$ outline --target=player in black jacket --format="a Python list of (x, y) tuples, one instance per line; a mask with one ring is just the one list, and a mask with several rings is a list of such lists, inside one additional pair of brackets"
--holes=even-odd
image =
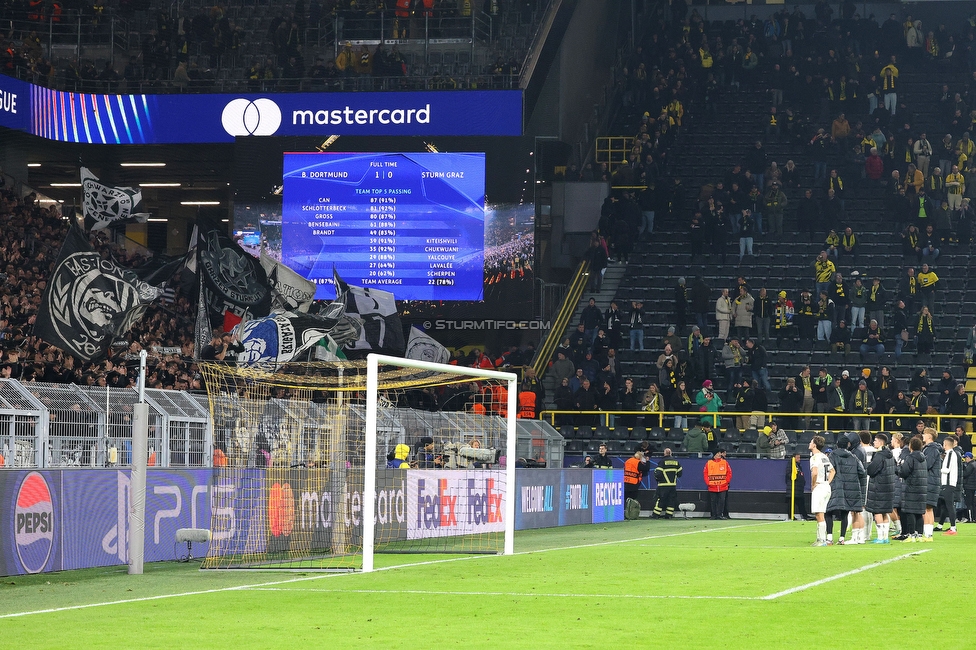
[(973, 455), (970, 451), (963, 454), (963, 486), (966, 508), (963, 520), (972, 523), (976, 523), (976, 463), (973, 462)]
[(888, 515), (892, 512), (895, 483), (895, 461), (892, 453), (888, 446), (888, 436), (882, 432), (874, 435), (873, 444), (876, 450), (866, 470), (870, 480), (866, 501), (866, 510), (874, 515), (877, 529), (877, 537), (871, 542), (878, 544), (889, 544), (889, 528)]
[(899, 477), (905, 479), (906, 487), (899, 512), (902, 520), (902, 534), (895, 538), (908, 542), (916, 542), (920, 536), (919, 528), (926, 508), (926, 499), (928, 481), (925, 456), (921, 452), (923, 442), (918, 438), (912, 438), (909, 442), (909, 454), (902, 456), (903, 460), (898, 466), (896, 472)]
[(941, 475), (942, 447), (936, 442), (938, 434), (932, 427), (925, 427), (922, 438), (924, 445), (922, 451), (926, 461), (927, 477), (926, 508), (923, 520), (923, 536), (921, 541), (932, 543), (935, 519), (935, 507), (937, 506), (941, 490)]

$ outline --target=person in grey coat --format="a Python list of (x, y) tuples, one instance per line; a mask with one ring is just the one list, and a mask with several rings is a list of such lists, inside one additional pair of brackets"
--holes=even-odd
[(895, 461), (892, 453), (888, 446), (888, 436), (883, 433), (879, 433), (874, 436), (873, 445), (876, 450), (870, 462), (866, 468), (870, 481), (866, 499), (866, 510), (874, 515), (877, 531), (877, 537), (871, 543), (884, 544), (889, 543), (889, 525), (887, 515), (892, 512), (896, 482), (895, 471)]
[(922, 440), (918, 438), (912, 438), (909, 442), (909, 452), (898, 466), (896, 471), (897, 475), (905, 480), (906, 486), (900, 510), (900, 514), (902, 522), (902, 534), (894, 538), (904, 541), (917, 541), (921, 534), (921, 522), (926, 509), (926, 503), (928, 479), (926, 465), (926, 459), (921, 450), (923, 445)]
[(923, 518), (923, 542), (932, 542), (933, 538), (935, 517), (934, 512), (937, 505), (941, 488), (941, 476), (942, 446), (937, 443), (938, 434), (936, 430), (927, 426), (923, 431), (922, 439), (923, 445), (922, 452), (926, 460), (927, 478), (926, 508)]
[(857, 529), (863, 528), (864, 523), (860, 513), (864, 506), (863, 487), (867, 475), (863, 465), (849, 450), (853, 442), (857, 438), (856, 434), (840, 434), (838, 438), (835, 450), (829, 457), (836, 473), (831, 485), (831, 495), (827, 508), (827, 534), (828, 542), (832, 541), (832, 525), (834, 519), (839, 519), (841, 526), (839, 544), (843, 544), (847, 527), (847, 514), (852, 513), (853, 527)]

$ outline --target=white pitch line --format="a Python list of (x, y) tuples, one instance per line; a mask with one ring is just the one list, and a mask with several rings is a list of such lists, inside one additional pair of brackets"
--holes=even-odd
[[(705, 600), (758, 600), (760, 597), (748, 596), (681, 595), (646, 595), (624, 594), (582, 594), (560, 593), (506, 592), (477, 592), (455, 591), (415, 590), (371, 590), (349, 589), (301, 589), (299, 593), (313, 592), (320, 593), (347, 593), (370, 594), (419, 595), (454, 596), (472, 596), (481, 597), (492, 596), (515, 597), (582, 598), (631, 599), (682, 599)], [(266, 588), (257, 587), (246, 590), (255, 591), (297, 592), (297, 590), (277, 588)]]
[[(367, 575), (360, 573), (342, 573), (338, 574), (326, 574), (236, 586), (158, 595), (91, 603), (29, 611), (0, 614), (0, 620), (42, 614), (54, 613), (166, 599), (259, 588), (264, 587), (352, 575)], [(664, 538), (758, 526), (782, 522), (764, 522), (756, 524), (748, 524), (702, 529), (698, 530), (628, 539), (518, 552), (514, 555), (519, 555), (621, 544)], [(469, 556), (396, 565), (375, 569), (379, 571), (383, 571), (395, 569), (493, 557), (499, 557), (492, 555), (475, 555)]]
[(718, 532), (729, 530), (769, 525), (783, 523), (783, 521), (768, 521), (759, 523), (744, 524), (701, 529), (676, 533), (646, 536), (621, 540), (591, 543), (535, 550), (531, 551), (521, 551), (514, 554), (516, 555), (531, 554), (605, 546), (609, 545), (624, 544), (696, 534)]
[(812, 582), (761, 597), (760, 600), (773, 600), (788, 595), (799, 592), (872, 569), (918, 555), (927, 552), (932, 549), (924, 549), (866, 565), (859, 568), (831, 576)]
[[(694, 552), (703, 549), (747, 549), (770, 550), (784, 550), (789, 547), (779, 546), (747, 545), (741, 544), (717, 545), (705, 545), (683, 548), (675, 548), (674, 546), (666, 544), (637, 544), (636, 546), (640, 548), (666, 548), (673, 549), (677, 551), (683, 551)], [(798, 551), (803, 547), (796, 547)]]

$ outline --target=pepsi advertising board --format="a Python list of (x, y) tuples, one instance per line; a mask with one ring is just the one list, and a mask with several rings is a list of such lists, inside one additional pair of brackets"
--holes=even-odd
[[(57, 471), (0, 471), (0, 526), (4, 530), (0, 540), (0, 575), (13, 575), (123, 564), (128, 563), (128, 510), (132, 495), (128, 471), (110, 470), (61, 470)], [(163, 470), (147, 472), (145, 561), (174, 560), (176, 555), (175, 533), (178, 528), (209, 528), (211, 519), (211, 470)], [(208, 544), (194, 544), (193, 554), (198, 557), (206, 555)]]
[(390, 291), (398, 300), (482, 300), (484, 292), (485, 198), (485, 157), (483, 153), (291, 153), (284, 156), (283, 176), (284, 190), (281, 231), (281, 261), (317, 285), (316, 299), (335, 298), (333, 268), (350, 284)]
[(43, 471), (21, 472), (0, 472), (0, 494), (4, 495), (0, 511), (0, 520), (4, 527), (3, 544), (0, 544), (0, 569), (3, 575), (31, 574), (62, 569), (61, 546), (63, 508), (59, 498), (61, 493), (60, 473)]
[(341, 93), (175, 94), (113, 95), (57, 91), (6, 77), (0, 77), (0, 107), (0, 126), (21, 130), (45, 138), (63, 142), (101, 144), (176, 144), (233, 142), (236, 137), (361, 135), (396, 136), (509, 136), (522, 134), (522, 91), (441, 91)]

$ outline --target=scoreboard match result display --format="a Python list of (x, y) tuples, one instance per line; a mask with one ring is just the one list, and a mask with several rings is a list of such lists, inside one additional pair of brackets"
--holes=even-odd
[(317, 284), (316, 299), (334, 299), (333, 266), (347, 283), (391, 291), (398, 300), (481, 300), (484, 296), (485, 229), (485, 153), (330, 153), (285, 153), (283, 163), (283, 197), (281, 227), (281, 258), (284, 263)]

